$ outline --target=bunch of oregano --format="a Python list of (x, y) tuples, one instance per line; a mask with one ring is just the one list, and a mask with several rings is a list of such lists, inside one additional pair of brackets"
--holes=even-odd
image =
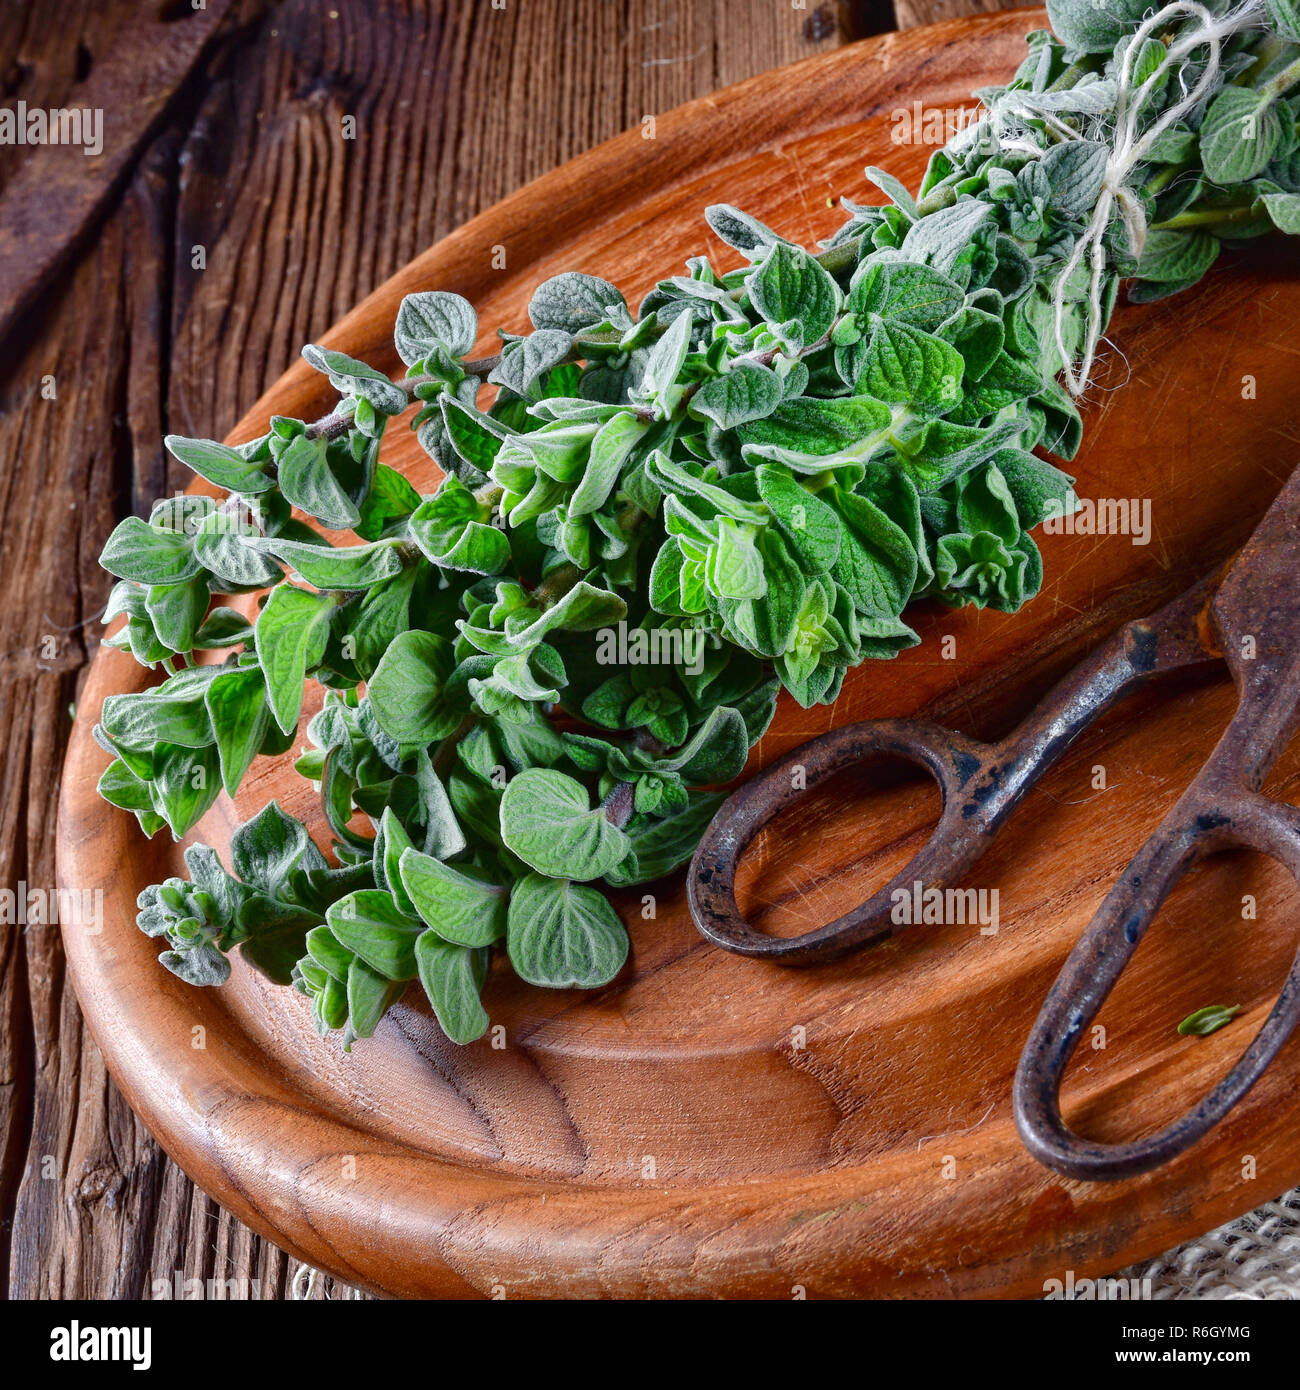
[[(1059, 0), (1010, 84), (980, 93), (988, 114), (934, 156), (916, 196), (880, 169), (866, 171), (889, 202), (857, 207), (825, 247), (810, 252), (728, 205), (707, 209), (708, 224), (747, 264), (723, 273), (698, 256), (631, 310), (614, 285), (582, 273), (560, 274), (535, 290), (528, 334), (504, 332), (494, 359), (469, 360), (478, 324), (468, 301), (435, 289), (403, 300), (393, 334), (407, 374), (399, 381), (336, 350), (303, 349), (342, 398), (324, 421), (272, 418), (266, 435), (240, 446), (169, 436), (170, 452), (228, 496), (169, 500), (116, 528), (101, 557), (118, 582), (105, 615), (127, 620), (110, 642), (166, 676), (148, 692), (108, 698), (95, 736), (114, 756), (99, 789), (146, 831), (185, 835), (224, 788), (233, 794), (257, 755), (282, 756), (296, 741), (306, 679), (326, 691), (295, 767), (318, 786), (332, 857), (273, 802), (233, 835), (229, 869), (203, 844), (186, 850), (190, 881), (174, 878), (141, 894), (138, 925), (167, 944), (162, 964), (195, 985), (223, 983), (230, 951), (309, 997), (319, 1029), (364, 1037), (417, 977), (448, 1037), (466, 1043), (488, 1027), (480, 994), (495, 946), (525, 980), (543, 987), (601, 987), (624, 965), (628, 935), (602, 890), (655, 880), (686, 861), (720, 798), (709, 790), (738, 776), (783, 687), (802, 706), (834, 701), (847, 669), (917, 643), (904, 611), (920, 597), (1014, 611), (1038, 591), (1043, 567), (1030, 531), (1070, 494), (1071, 479), (1033, 451), (1070, 459), (1080, 445), (1081, 416), (1058, 378), (1109, 317), (1122, 276), (1143, 301), (1193, 285), (1227, 243), (1300, 227), (1300, 31), (1295, 0), (1207, 11), (1230, 33), (1198, 43), (1199, 6), (1175, 4), (1139, 34), (1145, 0)], [(426, 497), (378, 459), (385, 428), (413, 407), (411, 427), (448, 476)], [(1129, 158), (1116, 191), (1115, 130), (1150, 136), (1165, 115), (1178, 116)], [(257, 593), (255, 623), (212, 597)], [(1087, 231), (1104, 197), (1116, 210)]]

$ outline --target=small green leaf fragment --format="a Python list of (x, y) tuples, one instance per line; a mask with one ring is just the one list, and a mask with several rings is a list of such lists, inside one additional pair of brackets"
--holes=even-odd
[(1241, 1005), (1227, 1006), (1214, 1005), (1205, 1007), (1194, 1012), (1178, 1024), (1177, 1031), (1181, 1036), (1207, 1036), (1227, 1025), (1241, 1010)]

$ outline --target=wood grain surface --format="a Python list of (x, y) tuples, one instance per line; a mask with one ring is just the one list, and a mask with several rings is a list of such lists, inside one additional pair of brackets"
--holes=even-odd
[[(69, 143), (65, 143), (62, 116), (41, 159), (27, 161), (5, 185), (0, 203), (0, 338), (13, 329), (19, 314), (30, 308), (101, 213), (226, 21), (232, 0), (213, 0), (199, 8), (174, 8), (154, 17), (146, 11), (90, 71), (68, 107), (78, 120), (68, 126)], [(104, 121), (112, 121), (111, 139), (102, 138)]]
[[(107, 650), (95, 661), (70, 750), (60, 825), (60, 879), (104, 891), (110, 906), (102, 937), (70, 930), (65, 938), (82, 1003), (133, 1105), (210, 1193), (298, 1255), (370, 1288), (393, 1294), (841, 1296), (1033, 1295), (1049, 1277), (1106, 1273), (1251, 1207), (1300, 1177), (1295, 1042), (1227, 1124), (1163, 1172), (1116, 1185), (1067, 1182), (1032, 1163), (1010, 1125), (1009, 1078), (1038, 1002), (1103, 892), (1211, 746), (1233, 702), (1226, 681), (1142, 697), (1105, 719), (1032, 795), (975, 880), (1002, 900), (998, 932), (957, 925), (914, 931), (849, 962), (794, 973), (720, 954), (697, 939), (677, 879), (657, 885), (654, 923), (637, 922), (638, 896), (620, 900), (635, 937), (630, 970), (594, 997), (532, 990), (498, 971), (486, 998), (505, 1045), (450, 1046), (414, 997), (347, 1059), (311, 1031), (307, 1013), (243, 968), (226, 990), (196, 992), (160, 972), (128, 916), (136, 888), (168, 871), (178, 857), (93, 798), (93, 780), (106, 760), (86, 734), (103, 694), (139, 683), (133, 662)], [(923, 610), (921, 648), (853, 674), (834, 710), (781, 709), (755, 767), (833, 722), (924, 709), (978, 735), (1002, 730), (1050, 678), (1123, 618), (1147, 611), (1238, 545), (1294, 463), (1300, 408), (1290, 387), (1300, 295), (1294, 252), (1279, 242), (1232, 261), (1179, 301), (1121, 312), (1089, 412), (1087, 444), (1076, 464), (1085, 495), (1151, 501), (1149, 544), (1124, 535), (1047, 537), (1045, 593), (1019, 616)], [(391, 366), (390, 323), (401, 293), (431, 285), (465, 292), (488, 325), (516, 326), (536, 280), (571, 265), (617, 280), (632, 300), (703, 242), (698, 211), (715, 187), (781, 230), (809, 242), (835, 226), (834, 196), (863, 197), (862, 162), (884, 162), (912, 182), (929, 151), (889, 139), (899, 94), (944, 108), (1012, 68), (1026, 23), (1021, 14), (842, 50), (661, 116), (652, 142), (633, 132), (507, 200), (436, 245), (344, 318), (325, 341)], [(1266, 1013), (1295, 944), (1298, 889), (1267, 862), (1229, 855), (1187, 877), (1101, 1015), (1107, 1045), (1077, 1058), (1066, 1086), (1067, 1116), (1106, 1139), (1157, 1126), (1213, 1084)], [(858, 901), (915, 850), (932, 818), (926, 790), (905, 783), (876, 803), (865, 779), (848, 777), (766, 831), (742, 874), (742, 901), (770, 930), (802, 930)], [(290, 812), (311, 813), (311, 790), (281, 762), (269, 762), (203, 822), (201, 838), (223, 847), (233, 825), (275, 793)], [(270, 410), (313, 416), (330, 403), (309, 371), (293, 366), (234, 432), (246, 438)], [(1176, 1022), (1209, 1001), (1242, 1005), (1239, 1023), (1205, 1040), (1178, 1037)], [(427, 489), (433, 466), (399, 433), (385, 456)], [(1291, 754), (1270, 782), (1277, 795), (1295, 796), (1300, 759)]]
[[(219, 435), (332, 323), (415, 254), (520, 185), (602, 140), (715, 88), (895, 24), (887, 0), (795, 7), (784, 0), (511, 0), (503, 12), (483, 0), (296, 0), (275, 5), (242, 0), (157, 130), (125, 163), (123, 189), (0, 349), (0, 521), (5, 529), (0, 688), (4, 797), (0, 804), (0, 885), (54, 885), (55, 793), (82, 673), (97, 644), (109, 582), (94, 560), (115, 520), (189, 480), (162, 452), (163, 432)], [(69, 990), (57, 931), (0, 925), (0, 1247), (13, 1297), (132, 1297), (207, 1280), (260, 1297), (288, 1297), (297, 1265), (195, 1188), (150, 1138), (111, 1083)], [(0, 0), (0, 101), (46, 108), (83, 102), (97, 67), (171, 5), (125, 0)], [(0, 146), (0, 194), (43, 170), (57, 150)], [(314, 1279), (311, 1297), (348, 1297), (347, 1285)], [(342, 115), (358, 116), (355, 141), (340, 139)], [(122, 124), (106, 111), (105, 146), (119, 137)]]

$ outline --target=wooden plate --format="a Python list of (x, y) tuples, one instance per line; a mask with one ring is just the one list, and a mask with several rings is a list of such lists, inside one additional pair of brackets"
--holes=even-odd
[[(142, 686), (141, 669), (105, 648), (90, 672), (64, 774), (59, 837), (60, 883), (105, 892), (103, 931), (66, 930), (69, 968), (89, 1024), (127, 1098), (173, 1157), (208, 1193), (295, 1255), (359, 1285), (397, 1295), (768, 1297), (1037, 1295), (1051, 1278), (1097, 1276), (1205, 1230), (1300, 1181), (1300, 1043), (1293, 1041), (1228, 1123), (1165, 1171), (1111, 1186), (1064, 1181), (1026, 1156), (1011, 1124), (1010, 1077), (1040, 999), (1102, 895), (1211, 746), (1233, 703), (1226, 682), (1141, 697), (1092, 732), (1019, 813), (970, 884), (999, 892), (999, 928), (922, 926), (851, 962), (794, 972), (708, 948), (688, 921), (680, 876), (619, 900), (634, 937), (633, 962), (616, 984), (594, 995), (528, 989), (500, 970), (486, 988), (496, 1034), (462, 1050), (445, 1042), (414, 995), (349, 1057), (313, 1033), (305, 1002), (238, 965), (226, 989), (194, 991), (163, 971), (133, 921), (136, 891), (179, 867), (179, 847), (143, 841), (132, 819), (97, 800), (93, 786), (106, 760), (89, 735), (104, 694)], [(834, 709), (782, 707), (755, 767), (835, 723), (925, 708), (973, 733), (999, 730), (1105, 631), (1177, 591), (1246, 536), (1300, 453), (1295, 365), (1300, 349), (1300, 285), (1292, 246), (1278, 240), (1222, 262), (1199, 289), (1159, 306), (1123, 309), (1098, 388), (1077, 466), (1082, 494), (1151, 503), (1149, 544), (1125, 535), (1044, 537), (1047, 588), (1020, 616), (923, 611), (923, 646), (855, 673)], [(453, 288), (479, 305), (483, 325), (522, 328), (531, 286), (573, 266), (618, 281), (632, 301), (694, 252), (733, 262), (702, 225), (702, 206), (725, 197), (805, 243), (838, 225), (831, 197), (871, 198), (861, 167), (881, 163), (914, 182), (931, 147), (893, 141), (897, 112), (958, 110), (973, 87), (1006, 79), (1040, 15), (1020, 13), (885, 36), (761, 77), (659, 117), (652, 140), (630, 132), (528, 186), (420, 257), (346, 318), (326, 341), (395, 368), (388, 334), (400, 296), (419, 287)], [(1172, 899), (1101, 1018), (1106, 1046), (1084, 1049), (1066, 1082), (1067, 1116), (1090, 1133), (1113, 1138), (1153, 1129), (1212, 1085), (1265, 1016), (1295, 945), (1296, 889), (1272, 863), (1234, 856), (1198, 870)], [(771, 931), (803, 930), (858, 901), (917, 847), (935, 813), (932, 790), (904, 782), (875, 797), (863, 778), (848, 777), (769, 829), (744, 866), (742, 900)], [(225, 851), (232, 826), (274, 796), (319, 827), (312, 793), (284, 760), (259, 762), (237, 801), (217, 804), (195, 835)], [(331, 405), (316, 374), (295, 366), (231, 435), (249, 438), (272, 411), (312, 417)], [(1240, 1019), (1207, 1040), (1178, 1037), (1177, 1021), (1208, 1003), (1242, 1004)], [(395, 429), (385, 456), (427, 491), (437, 475), (405, 431)], [(1285, 795), (1300, 771), (1293, 757), (1270, 783)]]

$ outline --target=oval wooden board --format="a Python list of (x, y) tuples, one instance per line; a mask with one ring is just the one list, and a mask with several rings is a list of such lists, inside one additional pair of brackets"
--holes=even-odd
[[(350, 1057), (312, 1032), (305, 1002), (238, 965), (226, 989), (197, 992), (165, 973), (132, 921), (136, 891), (178, 868), (178, 846), (149, 842), (93, 792), (105, 758), (89, 735), (104, 694), (142, 685), (140, 668), (107, 648), (96, 659), (80, 707), (63, 781), (58, 863), (64, 887), (105, 891), (103, 931), (65, 931), (70, 970), (86, 1017), (125, 1095), (177, 1162), (215, 1198), (294, 1254), (359, 1285), (397, 1295), (768, 1297), (1041, 1295), (1046, 1278), (1103, 1274), (1207, 1229), (1300, 1181), (1300, 1045), (1294, 1041), (1227, 1124), (1164, 1172), (1110, 1186), (1065, 1181), (1028, 1159), (1011, 1124), (1010, 1077), (1039, 1001), (1102, 894), (1207, 753), (1233, 702), (1226, 682), (1144, 697), (1107, 719), (1032, 796), (970, 883), (999, 891), (999, 931), (923, 926), (851, 962), (795, 972), (707, 948), (688, 921), (680, 875), (654, 887), (654, 920), (633, 893), (620, 900), (635, 946), (625, 975), (597, 995), (531, 990), (498, 969), (485, 995), (505, 1045), (449, 1046), (413, 994)], [(1198, 290), (1160, 306), (1123, 309), (1115, 326), (1131, 378), (1121, 391), (1095, 390), (1078, 470), (1084, 495), (1151, 499), (1150, 544), (1119, 536), (1045, 537), (1047, 588), (1020, 616), (923, 611), (923, 646), (855, 673), (834, 709), (783, 708), (754, 756), (755, 767), (835, 723), (925, 709), (974, 733), (1000, 730), (1105, 631), (1177, 591), (1246, 536), (1300, 452), (1294, 366), (1300, 347), (1300, 285), (1291, 247), (1277, 242), (1223, 263)], [(837, 225), (830, 197), (871, 198), (861, 167), (881, 163), (914, 183), (930, 148), (891, 142), (894, 109), (961, 107), (973, 87), (1006, 79), (1041, 15), (1028, 12), (886, 36), (733, 87), (658, 118), (654, 140), (626, 134), (520, 191), (420, 257), (346, 318), (325, 341), (396, 368), (388, 334), (401, 294), (422, 287), (453, 288), (480, 306), (483, 325), (522, 328), (531, 286), (573, 266), (618, 281), (632, 302), (694, 252), (734, 262), (702, 226), (701, 208), (725, 197), (805, 243)], [(1152, 1129), (1211, 1085), (1265, 1015), (1294, 947), (1297, 892), (1270, 863), (1231, 859), (1201, 869), (1170, 902), (1104, 1014), (1107, 1046), (1077, 1058), (1066, 1087), (1068, 1117), (1089, 1132), (1113, 1138)], [(875, 800), (863, 777), (847, 777), (766, 832), (742, 870), (742, 902), (772, 931), (803, 930), (856, 902), (914, 851), (934, 814), (930, 790), (905, 783)], [(234, 806), (222, 799), (195, 835), (225, 851), (232, 826), (274, 796), (319, 827), (313, 795), (284, 760), (258, 764)], [(312, 418), (332, 404), (316, 374), (295, 366), (231, 435), (249, 438), (273, 411)], [(1209, 1039), (1180, 1039), (1175, 1023), (1209, 1002), (1242, 1004), (1240, 1020)], [(405, 430), (395, 429), (385, 455), (427, 491), (437, 476)], [(1272, 781), (1284, 793), (1298, 783), (1294, 757)], [(1105, 388), (1122, 381), (1124, 360), (1110, 353)], [(1242, 921), (1242, 895), (1258, 898), (1257, 918)]]

